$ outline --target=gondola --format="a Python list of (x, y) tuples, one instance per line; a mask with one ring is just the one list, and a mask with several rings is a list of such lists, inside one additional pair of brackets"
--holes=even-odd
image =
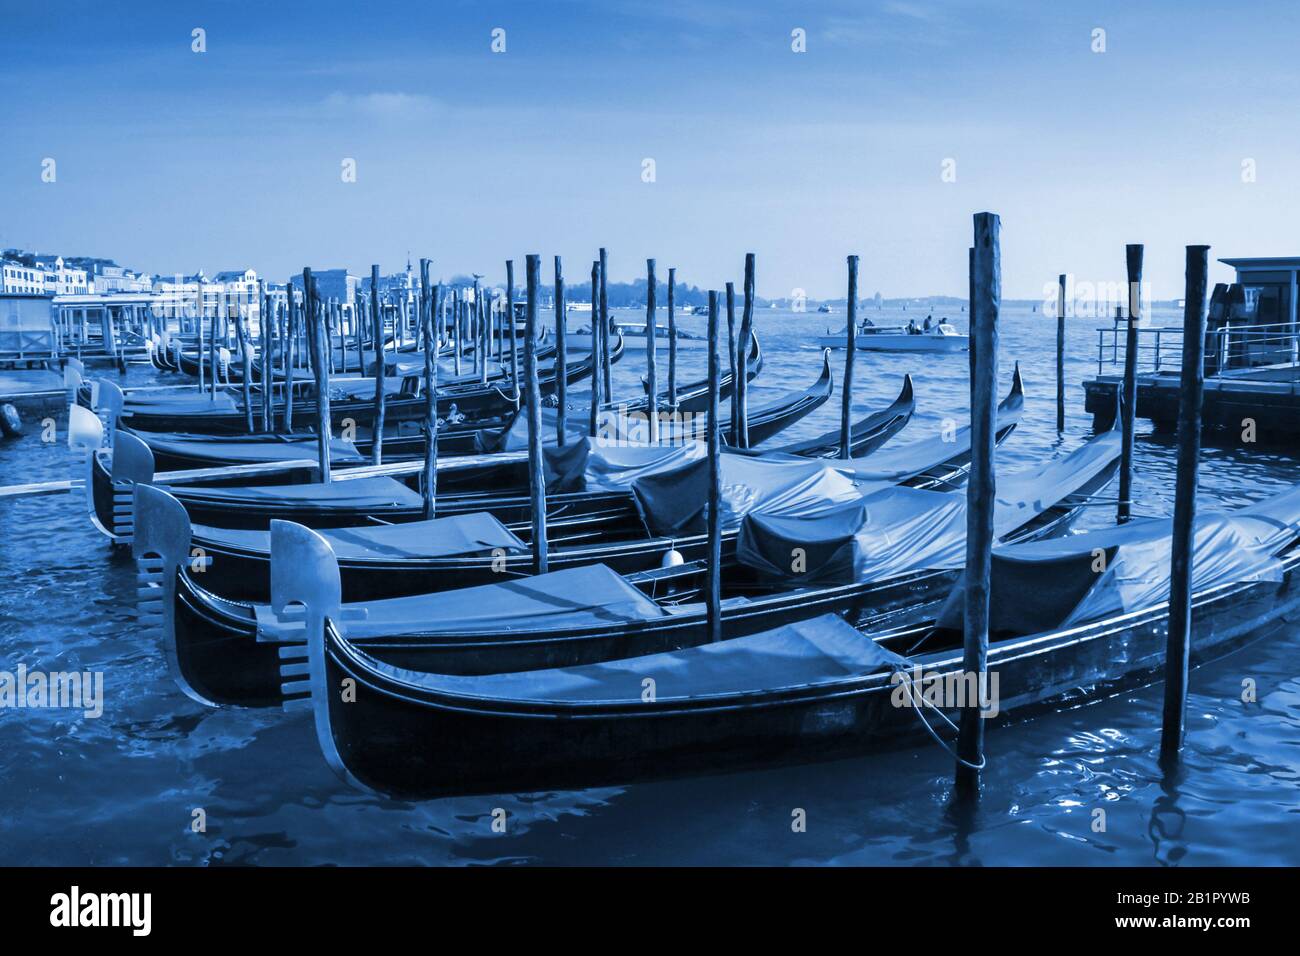
[[(135, 430), (216, 434), (243, 434), (247, 432), (246, 417), (236, 398), (229, 392), (217, 391), (224, 399), (214, 408), (199, 410), (189, 406), (176, 407), (169, 398), (151, 402), (135, 398), (122, 409), (122, 420)], [(438, 413), (442, 418), (475, 420), (499, 418), (518, 407), (518, 398), (498, 381), (491, 380), (485, 385), (470, 376), (463, 376), (460, 383), (439, 385)], [(374, 381), (358, 377), (331, 382), (331, 419), (335, 428), (343, 428), (346, 420), (359, 427), (371, 425), (374, 418)], [(405, 379), (392, 379), (386, 409), (386, 421), (394, 422), (423, 419), (424, 399), (419, 394), (419, 378), (409, 377)], [(577, 382), (591, 373), (591, 360), (589, 356), (563, 365), (567, 382)], [(295, 400), (294, 413), (296, 421), (312, 422), (316, 404), (308, 393)], [(554, 364), (539, 372), (540, 389), (544, 398), (555, 391), (557, 373)], [(622, 342), (619, 338), (610, 349), (610, 362), (617, 362), (622, 356)], [(273, 416), (282, 418), (284, 411), (283, 401), (273, 405)]]
[[(303, 571), (279, 599), (305, 603), (306, 654), (284, 654), (285, 692), (310, 696), (310, 709), (325, 760), (343, 779), (360, 788), (408, 797), (566, 789), (835, 758), (924, 741), (942, 711), (951, 722), (961, 695), (979, 693), (963, 669), (959, 584), (937, 619), (894, 627), (887, 617), (861, 630), (830, 613), (753, 635), (692, 648), (574, 667), (472, 676), (418, 672), (382, 662), (346, 636), (354, 622), (341, 604), (339, 582), (326, 542), (308, 528), (277, 523), (275, 547)], [(993, 696), (975, 698), (989, 724), (1007, 723), (1066, 701), (1071, 703), (1160, 679), (1170, 622), (1167, 596), (1145, 594), (1141, 603), (1100, 611), (1116, 598), (1115, 582), (1092, 570), (1094, 546), (1120, 553), (1133, 540), (1132, 565), (1148, 581), (1167, 582), (1169, 522), (1157, 520), (1154, 537), (1139, 521), (1109, 531), (995, 550), (987, 687)], [(1199, 517), (1195, 549), (1212, 560), (1194, 557), (1191, 665), (1200, 665), (1256, 639), (1292, 631), (1300, 620), (1300, 488), (1257, 508)], [(1233, 558), (1240, 545), (1266, 551), (1260, 568)]]
[[(290, 435), (267, 433), (224, 437), (200, 434), (151, 432), (126, 429), (147, 444), (153, 454), (155, 469), (160, 472), (314, 458), (318, 455), (316, 435), (307, 432)], [(466, 455), (526, 451), (525, 418), (521, 409), (500, 422), (474, 425), (439, 422), (439, 452), (443, 455)], [(816, 381), (803, 391), (783, 396), (749, 412), (751, 444), (767, 441), (823, 405), (833, 393), (833, 375), (827, 358)], [(422, 458), (425, 444), (423, 433), (412, 421), (386, 426), (383, 441), (384, 461), (391, 462)], [(504, 472), (504, 480), (519, 484), (527, 455), (507, 454), (498, 469), (486, 464), (482, 470), (458, 470), (447, 487), (486, 487), (485, 482), (495, 483), (496, 471)], [(353, 464), (368, 460), (373, 447), (373, 429), (359, 428), (350, 442), (336, 439), (331, 457), (334, 464)], [(911, 410), (911, 381), (905, 385), (905, 395), (888, 410), (860, 423), (862, 433), (877, 436), (887, 431), (884, 422), (900, 428)], [(703, 439), (707, 434), (705, 417), (695, 416), (688, 420), (688, 427), (663, 438), (682, 441)], [(571, 421), (575, 440), (585, 435), (587, 428), (585, 415)], [(555, 413), (547, 408), (543, 414), (547, 436), (555, 435)], [(282, 481), (303, 480), (302, 475), (282, 475)], [(724, 433), (724, 442), (733, 443), (729, 427)]]
[[(707, 639), (705, 611), (698, 598), (705, 564), (701, 561), (621, 577), (604, 565), (574, 567), (540, 576), (429, 595), (364, 602), (368, 620), (356, 624), (362, 649), (393, 665), (450, 673), (483, 673), (573, 665), (693, 646)], [(853, 621), (925, 599), (953, 581), (964, 549), (965, 513), (963, 494), (899, 488), (871, 493), (849, 509), (830, 509), (811, 524), (798, 518), (800, 541), (826, 536), (828, 524), (838, 541), (907, 537), (894, 548), (867, 543), (864, 556), (847, 572), (826, 562), (812, 574), (770, 582), (754, 571), (766, 563), (745, 543), (753, 521), (761, 529), (761, 516), (749, 515), (742, 526), (740, 553), (729, 552), (725, 574), (723, 637), (743, 636), (830, 611)], [(302, 644), (302, 633), (291, 625), (286, 631), (269, 606), (222, 600), (206, 589), (208, 560), (200, 572), (192, 562), (193, 538), (183, 506), (156, 488), (138, 488), (138, 534), (132, 546), (138, 558), (164, 570), (157, 598), (166, 600), (164, 638), (178, 683), (192, 697), (212, 703), (262, 705), (279, 703), (279, 643)], [(1005, 478), (995, 521), (996, 534), (1005, 541), (1063, 533), (1082, 506), (1115, 475), (1120, 435), (1112, 431), (1059, 462)], [(521, 553), (524, 542), (483, 515), (441, 533), (431, 524), (428, 537), (443, 535), (447, 551)], [(374, 539), (355, 529), (323, 535), (337, 557), (363, 555)], [(293, 571), (274, 555), (271, 574), (277, 594)]]

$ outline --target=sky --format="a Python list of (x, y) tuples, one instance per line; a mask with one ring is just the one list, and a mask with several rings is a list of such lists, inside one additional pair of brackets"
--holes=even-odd
[[(567, 276), (580, 281), (601, 246), (608, 247), (612, 280), (644, 277), (646, 257), (703, 289), (740, 281), (745, 252), (755, 252), (760, 296), (843, 297), (847, 254), (858, 254), (864, 296), (965, 295), (973, 213), (1000, 214), (1004, 297), (1038, 299), (1062, 271), (1092, 283), (1123, 281), (1125, 243), (1145, 242), (1147, 286), (1154, 299), (1181, 297), (1186, 245), (1210, 244), (1212, 256), (1300, 255), (1300, 129), (1295, 110), (1300, 83), (1300, 4), (1252, 2), (1247, 15), (1221, 3), (862, 0), (780, 3), (753, 0), (315, 3), (56, 2), (37, 4), (0, 0), (0, 246), (108, 258), (152, 274), (251, 268), (278, 280), (309, 266), (398, 271), (409, 256), (433, 258), (435, 275), (480, 272), (499, 282), (507, 259), (529, 254), (562, 255)], [(1229, 280), (1230, 270), (1216, 263), (1210, 281)]]

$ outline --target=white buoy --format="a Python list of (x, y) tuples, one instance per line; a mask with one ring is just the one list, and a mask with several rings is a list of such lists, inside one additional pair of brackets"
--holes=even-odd
[(666, 568), (680, 566), (684, 564), (684, 559), (681, 553), (675, 549), (670, 549), (664, 556), (661, 563), (661, 567)]

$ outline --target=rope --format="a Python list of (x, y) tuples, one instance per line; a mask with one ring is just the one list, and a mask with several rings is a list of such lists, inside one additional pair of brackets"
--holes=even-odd
[(941, 709), (930, 704), (922, 698), (913, 698), (911, 680), (904, 671), (900, 670), (895, 672), (903, 674), (903, 681), (910, 704), (925, 729), (937, 745), (952, 757), (958, 764), (975, 771), (982, 771), (987, 765), (987, 757), (982, 755), (979, 764), (974, 764), (959, 756), (938, 734), (924, 715), (923, 706), (931, 706), (953, 731), (958, 731), (957, 725), (953, 723)]

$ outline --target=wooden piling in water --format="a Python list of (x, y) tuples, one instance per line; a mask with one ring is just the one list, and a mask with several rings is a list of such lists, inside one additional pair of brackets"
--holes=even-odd
[(567, 415), (567, 386), (566, 377), (567, 360), (566, 355), (567, 315), (561, 257), (557, 255), (554, 258), (554, 281), (556, 328), (556, 351), (557, 357), (555, 361), (557, 409), (557, 445), (563, 447), (566, 443)]
[[(737, 347), (742, 356), (746, 353), (752, 332), (755, 291), (755, 254), (747, 253), (745, 261), (744, 279), (743, 286), (744, 302)], [(733, 442), (740, 448), (749, 448), (748, 421), (748, 376), (742, 373), (735, 383), (736, 425), (733, 435)]]
[(602, 381), (600, 361), (599, 308), (599, 289), (600, 262), (597, 260), (592, 263), (591, 278), (592, 331), (591, 364), (591, 398), (589, 418), (589, 435), (596, 438), (598, 430), (598, 418), (601, 402), (601, 387)]
[(382, 463), (383, 430), (386, 411), (385, 372), (385, 355), (383, 347), (382, 322), (378, 295), (379, 281), (379, 264), (372, 264), (371, 273), (371, 316), (374, 333), (373, 351), (375, 364), (374, 376), (375, 382), (374, 415), (372, 426), (373, 434), (372, 453), (371, 457), (373, 466)]
[(540, 276), (540, 255), (530, 254), (526, 256), (526, 327), (524, 348), (528, 434), (529, 464), (532, 529), (533, 571), (536, 575), (548, 572), (548, 544), (547, 540), (545, 464), (542, 443), (541, 399), (536, 350)]
[(514, 315), (514, 277), (513, 260), (507, 260), (506, 264), (507, 278), (507, 320), (509, 328), (511, 353), (510, 360), (510, 374), (514, 399), (517, 407), (521, 395), (518, 372), (518, 355), (517, 326)]
[(608, 268), (607, 250), (602, 246), (599, 250), (600, 274), (600, 288), (599, 301), (602, 344), (601, 352), (602, 395), (606, 401), (612, 401), (612, 385), (610, 351), (610, 327), (607, 290)]
[(328, 341), (325, 333), (323, 316), (314, 278), (309, 267), (303, 270), (304, 300), (304, 318), (307, 326), (309, 352), (312, 362), (316, 392), (318, 455), (320, 480), (325, 483), (331, 482), (330, 440), (332, 431), (329, 390)]
[(220, 313), (222, 304), (219, 293), (211, 319), (209, 341), (210, 372), (209, 379), (209, 394), (214, 400), (217, 387), (219, 373), (218, 330)]
[(843, 381), (839, 457), (845, 460), (850, 459), (852, 448), (851, 419), (852, 413), (853, 378), (856, 352), (856, 310), (859, 256), (850, 254), (847, 258), (848, 272), (848, 296), (846, 312), (846, 332), (845, 367)]
[(709, 640), (715, 643), (722, 640), (722, 624), (720, 600), (721, 584), (721, 426), (719, 401), (720, 360), (718, 351), (719, 341), (719, 312), (718, 293), (712, 289), (708, 295), (708, 336), (709, 344), (708, 367), (708, 463), (709, 482), (706, 510), (707, 525), (706, 592), (707, 623)]
[(667, 398), (669, 406), (675, 416), (677, 408), (677, 333), (675, 315), (675, 266), (668, 270), (667, 306), (668, 310), (668, 387)]
[(272, 357), (274, 349), (275, 309), (272, 296), (266, 290), (264, 280), (258, 280), (259, 322), (259, 335), (261, 342), (259, 358), (261, 371), (261, 423), (262, 431), (268, 433), (274, 430), (272, 414), (274, 370)]
[(1117, 517), (1118, 524), (1127, 522), (1131, 515), (1134, 444), (1137, 394), (1136, 377), (1138, 342), (1138, 330), (1140, 319), (1140, 286), (1142, 274), (1144, 247), (1140, 244), (1130, 244), (1125, 247), (1129, 297), (1124, 374), (1120, 407), (1122, 432)]
[(284, 419), (284, 429), (286, 433), (292, 433), (293, 428), (294, 394), (294, 370), (296, 345), (295, 314), (295, 297), (292, 279), (286, 283), (286, 306), (284, 342), (285, 354), (286, 393)]
[(1067, 275), (1061, 273), (1058, 277), (1057, 327), (1056, 336), (1056, 406), (1058, 435), (1065, 431), (1065, 374), (1064, 370), (1065, 342), (1065, 300)]
[(420, 258), (420, 292), (418, 316), (425, 345), (424, 352), (425, 443), (422, 483), (423, 509), (425, 519), (432, 519), (436, 512), (436, 487), (438, 448), (438, 422), (437, 407), (438, 375), (436, 339), (434, 316), (438, 307), (437, 297), (438, 291), (430, 288), (430, 259)]
[(1179, 760), (1184, 734), (1191, 634), (1191, 586), (1197, 482), (1201, 443), (1207, 277), (1209, 246), (1186, 247), (1185, 300), (1181, 383), (1177, 432), (1178, 454), (1175, 488), (1170, 579), (1169, 620), (1165, 668), (1165, 687), (1160, 760), (1167, 768)]
[(252, 372), (251, 337), (248, 330), (245, 309), (236, 304), (236, 332), (241, 355), (242, 389), (247, 434), (253, 434), (255, 430), (252, 390)]
[(645, 343), (647, 365), (649, 432), (649, 440), (655, 443), (658, 439), (658, 387), (656, 341), (656, 288), (655, 259), (647, 259), (647, 289)]
[[(734, 443), (737, 426), (736, 384), (738, 380), (738, 374), (743, 375), (743, 371), (738, 372), (737, 344), (735, 340), (736, 327), (735, 316), (735, 303), (734, 282), (727, 282), (725, 287), (727, 320), (727, 326), (726, 331), (728, 343), (729, 367), (732, 383), (729, 402), (729, 429)], [(744, 361), (743, 356), (740, 361)]]
[(971, 255), (971, 441), (972, 457), (967, 495), (967, 533), (965, 565), (963, 671), (975, 676), (980, 693), (961, 710), (957, 744), (956, 785), (967, 796), (979, 793), (979, 774), (984, 765), (982, 703), (987, 685), (986, 669), (989, 626), (994, 507), (996, 495), (995, 463), (998, 361), (998, 323), (1000, 308), (1000, 220), (996, 214), (980, 213), (974, 216), (974, 245)]
[(198, 389), (201, 395), (205, 392), (205, 323), (201, 285), (200, 282), (198, 296), (198, 317), (196, 323), (198, 335), (197, 340), (198, 376)]

